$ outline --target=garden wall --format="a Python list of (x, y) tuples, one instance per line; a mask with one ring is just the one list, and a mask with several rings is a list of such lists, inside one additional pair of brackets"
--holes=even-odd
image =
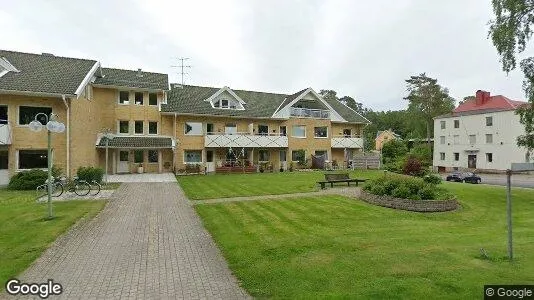
[(447, 200), (414, 200), (397, 198), (386, 195), (374, 195), (362, 190), (360, 198), (364, 201), (368, 203), (380, 206), (385, 207), (403, 210), (419, 212), (439, 212), (450, 211), (454, 210), (458, 208), (458, 203), (455, 199)]

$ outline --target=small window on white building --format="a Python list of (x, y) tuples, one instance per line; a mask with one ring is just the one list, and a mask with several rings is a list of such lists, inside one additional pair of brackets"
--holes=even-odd
[(444, 145), (446, 141), (445, 136), (440, 136), (440, 144)]
[(469, 135), (469, 141), (470, 145), (472, 145), (476, 144), (476, 135)]
[(201, 122), (186, 122), (184, 128), (184, 134), (187, 135), (202, 135), (203, 132), (202, 127), (203, 127)]
[(486, 141), (487, 144), (492, 144), (493, 142), (493, 135), (491, 134), (487, 134), (485, 135)]
[(455, 161), (459, 161), (459, 153), (454, 153), (454, 159)]
[(302, 125), (294, 125), (292, 128), (292, 137), (305, 138), (306, 136), (306, 126)]
[(202, 151), (200, 150), (185, 150), (184, 153), (184, 162), (187, 163), (201, 163), (202, 161)]
[(488, 162), (492, 162), (493, 160), (493, 158), (492, 153), (486, 153), (486, 161)]
[(453, 143), (456, 145), (460, 144), (459, 143), (459, 135), (454, 135), (453, 138)]
[(460, 127), (460, 120), (454, 120), (454, 128), (456, 129)]
[(269, 161), (270, 155), (270, 154), (269, 150), (259, 150), (258, 153), (259, 157), (259, 161), (263, 162), (268, 161)]
[(486, 126), (492, 126), (493, 124), (493, 117), (486, 117)]
[(442, 120), (444, 121), (440, 121), (441, 130), (442, 129), (446, 129), (446, 121)]
[(445, 153), (444, 152), (440, 152), (440, 160), (444, 161), (445, 159)]

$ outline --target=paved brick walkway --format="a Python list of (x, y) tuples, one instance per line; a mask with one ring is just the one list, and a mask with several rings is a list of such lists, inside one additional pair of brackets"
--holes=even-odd
[(61, 238), (32, 266), (20, 278), (25, 282), (45, 282), (49, 278), (63, 285), (65, 291), (61, 298), (70, 299), (113, 299), (124, 298), (157, 299), (179, 298), (192, 299), (237, 299), (250, 297), (238, 285), (220, 252), (181, 190), (176, 183), (127, 183), (122, 185), (104, 210), (94, 219), (76, 228)]

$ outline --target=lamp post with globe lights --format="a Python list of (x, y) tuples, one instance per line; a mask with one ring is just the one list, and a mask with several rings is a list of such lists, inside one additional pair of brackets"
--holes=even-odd
[[(65, 125), (62, 123), (57, 121), (58, 119), (58, 115), (52, 113), (48, 115), (44, 113), (39, 113), (35, 116), (34, 120), (29, 123), (29, 129), (35, 132), (40, 132), (45, 126), (47, 130), (47, 155), (48, 177), (47, 186), (48, 208), (48, 219), (53, 219), (53, 214), (51, 198), (52, 186), (52, 167), (51, 144), (51, 133), (61, 133), (65, 131)], [(41, 116), (45, 119), (46, 125), (44, 125), (37, 119)]]

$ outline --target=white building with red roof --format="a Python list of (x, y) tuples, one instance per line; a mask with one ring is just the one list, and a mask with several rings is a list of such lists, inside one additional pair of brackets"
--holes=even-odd
[(489, 92), (478, 90), (474, 98), (465, 101), (450, 113), (434, 118), (434, 147), (433, 166), (440, 171), (463, 170), (482, 170), (486, 171), (495, 170), (502, 171), (510, 168), (512, 162), (529, 162), (534, 158), (527, 152), (526, 148), (518, 147), (516, 141), (518, 136), (524, 134), (524, 127), (519, 121), (519, 116), (514, 113), (519, 106), (529, 104), (522, 101), (515, 101), (501, 95), (491, 96)]

